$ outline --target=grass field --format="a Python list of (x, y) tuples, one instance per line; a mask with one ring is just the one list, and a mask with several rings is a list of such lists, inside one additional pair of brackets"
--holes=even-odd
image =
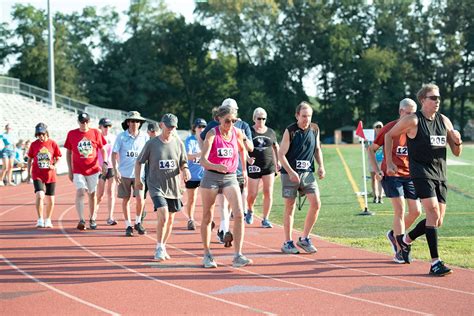
[[(361, 152), (360, 145), (346, 145), (340, 146), (328, 145), (323, 148), (324, 159), (327, 174), (324, 180), (319, 181), (322, 205), (318, 221), (312, 232), (318, 235), (324, 239), (338, 243), (382, 253), (392, 253), (385, 237), (385, 232), (391, 228), (393, 216), (390, 200), (386, 199), (384, 204), (373, 204), (369, 199), (369, 210), (375, 212), (375, 216), (357, 216), (361, 211), (360, 204), (344, 168), (341, 157), (344, 159), (357, 186), (357, 191), (363, 191)], [(474, 269), (474, 145), (466, 145), (460, 158), (451, 155), (447, 158), (459, 164), (448, 165), (448, 193), (447, 210), (443, 226), (439, 231), (439, 252), (443, 260), (449, 264)], [(270, 218), (272, 222), (282, 224), (282, 217), (284, 205), (281, 195), (281, 186), (280, 177), (276, 178), (274, 196), (274, 203)], [(424, 236), (417, 239), (412, 248), (412, 255), (414, 259), (429, 261), (430, 255)], [(302, 231), (307, 208), (306, 204), (302, 210), (295, 212), (295, 228)], [(259, 196), (255, 210), (257, 214), (261, 214), (261, 196)], [(370, 180), (367, 180), (367, 186), (370, 193)], [(415, 223), (424, 218), (423, 214)], [(338, 148), (341, 155), (337, 153)]]

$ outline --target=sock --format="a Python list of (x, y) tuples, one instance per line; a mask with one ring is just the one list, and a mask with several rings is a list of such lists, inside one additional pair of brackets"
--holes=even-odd
[(425, 234), (427, 232), (425, 231), (426, 225), (426, 219), (423, 219), (417, 224), (415, 228), (408, 233), (408, 235), (413, 242), (416, 238), (417, 238)]
[(408, 242), (406, 237), (408, 236), (406, 235), (402, 235), (402, 239), (405, 244), (410, 245), (412, 244), (412, 242)]
[(426, 239), (429, 247), (431, 258), (438, 258), (438, 243), (437, 228), (435, 227), (426, 226)]
[(431, 265), (433, 266), (437, 264), (437, 263), (441, 261), (441, 260), (439, 257), (438, 259), (432, 262)]
[(131, 222), (129, 220), (125, 220), (125, 224), (126, 228), (127, 228), (131, 226)]
[(137, 216), (135, 220), (135, 224), (137, 224), (141, 223), (141, 216)]
[(234, 258), (236, 258), (242, 255), (242, 253), (241, 252), (237, 252), (234, 254)]
[(162, 247), (162, 244), (158, 242), (157, 241), (156, 249), (158, 249)]

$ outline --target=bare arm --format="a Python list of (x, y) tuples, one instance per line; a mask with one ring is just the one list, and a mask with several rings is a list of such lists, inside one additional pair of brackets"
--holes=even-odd
[(442, 115), (443, 120), (447, 129), (447, 140), (449, 145), (452, 152), (455, 156), (459, 157), (462, 152), (462, 141), (460, 133), (456, 130), (454, 128), (451, 121), (446, 116)]
[(246, 185), (248, 180), (247, 175), (247, 169), (246, 165), (248, 153), (247, 152), (247, 147), (246, 143), (252, 143), (252, 151), (253, 149), (253, 142), (251, 142), (244, 140), (245, 138), (243, 131), (238, 131), (237, 135), (238, 137), (238, 143), (240, 158), (242, 166), (242, 175), (244, 178), (244, 185)]
[(278, 152), (280, 147), (279, 147), (278, 143), (275, 142), (272, 147), (273, 157), (274, 163), (276, 167), (276, 171), (280, 171), (281, 167), (281, 165), (278, 158)]
[(316, 144), (314, 156), (317, 163), (319, 167), (318, 168), (318, 173), (319, 179), (323, 179), (325, 176), (325, 169), (324, 167), (323, 156), (320, 141), (319, 132), (316, 138)]
[(139, 190), (143, 190), (143, 183), (141, 179), (141, 175), (142, 163), (137, 159), (135, 163), (134, 169), (135, 179), (135, 189)]
[(285, 130), (280, 147), (278, 153), (278, 157), (280, 162), (282, 166), (287, 172), (289, 176), (291, 181), (295, 182), (299, 182), (299, 176), (297, 172), (291, 168), (288, 161), (286, 157), (286, 155), (289, 149), (290, 143), (289, 134), (288, 130)]
[(206, 135), (206, 137), (203, 143), (201, 154), (201, 158), (200, 163), (205, 169), (210, 170), (214, 170), (218, 172), (225, 173), (227, 172), (227, 167), (223, 165), (210, 163), (208, 159), (211, 147), (215, 137), (215, 130), (210, 130)]
[(121, 175), (119, 171), (118, 170), (117, 166), (119, 158), (118, 154), (117, 152), (113, 152), (112, 155), (112, 166), (114, 170), (116, 180), (119, 185), (121, 182)]
[(416, 135), (418, 120), (417, 116), (415, 114), (411, 114), (406, 116), (401, 119), (385, 134), (384, 141), (384, 156), (386, 161), (387, 167), (387, 173), (389, 176), (393, 176), (397, 173), (398, 169), (393, 162), (392, 158), (393, 138), (399, 137), (403, 134), (407, 134), (407, 137)]
[(69, 149), (68, 148), (66, 154), (66, 158), (68, 169), (68, 176), (70, 181), (73, 181), (72, 161), (72, 151)]
[(375, 153), (380, 147), (378, 144), (372, 143), (367, 149), (369, 161), (370, 165), (371, 163), (372, 169), (376, 174), (376, 176), (377, 180), (381, 180), (381, 178), (383, 175), (383, 173), (379, 168), (376, 162)]

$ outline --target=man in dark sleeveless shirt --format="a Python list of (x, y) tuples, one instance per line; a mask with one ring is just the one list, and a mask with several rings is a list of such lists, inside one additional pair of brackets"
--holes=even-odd
[(314, 175), (314, 159), (319, 165), (317, 172), (320, 179), (324, 178), (325, 174), (322, 151), (320, 145), (319, 127), (311, 121), (313, 111), (310, 103), (302, 102), (296, 108), (296, 115), (297, 122), (292, 124), (286, 128), (282, 140), (278, 156), (282, 166), (281, 172), (282, 176), (282, 195), (285, 200), (284, 229), (285, 237), (285, 241), (281, 249), (283, 253), (292, 254), (297, 254), (299, 253), (292, 240), (292, 231), (294, 218), (295, 204), (298, 189), (305, 194), (310, 204), (306, 218), (304, 227), (303, 236), (298, 239), (297, 245), (310, 254), (318, 251), (312, 243), (309, 236), (317, 219), (321, 204), (319, 190)]
[[(414, 229), (397, 240), (402, 249), (402, 254), (405, 262), (410, 263), (410, 257), (411, 243), (417, 238), (425, 234), (432, 260), (430, 275), (442, 276), (452, 273), (451, 269), (444, 265), (438, 254), (438, 242), (437, 229), (442, 225), (446, 209), (447, 186), (446, 169), (447, 144), (455, 156), (460, 156), (462, 149), (462, 140), (459, 132), (454, 129), (450, 120), (442, 114), (438, 113), (440, 102), (439, 88), (433, 84), (425, 84), (416, 95), (421, 105), (421, 110), (400, 120), (387, 134), (385, 139), (386, 153), (391, 151), (393, 139), (403, 134), (407, 134), (410, 175), (413, 181), (417, 195), (420, 199), (426, 214), (426, 219), (420, 221)], [(392, 161), (391, 155), (387, 155), (387, 173), (391, 175), (396, 174), (397, 168)]]

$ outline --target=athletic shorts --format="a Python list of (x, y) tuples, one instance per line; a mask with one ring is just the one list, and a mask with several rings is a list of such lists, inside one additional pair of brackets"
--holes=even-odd
[(222, 173), (206, 170), (204, 170), (204, 174), (200, 184), (201, 188), (208, 189), (214, 189), (221, 190), (226, 187), (231, 186), (239, 186), (237, 179), (237, 177), (235, 173), (222, 174)]
[(415, 189), (417, 196), (421, 199), (436, 197), (439, 203), (446, 204), (447, 194), (447, 185), (446, 181), (442, 181), (430, 179), (412, 179)]
[(113, 178), (115, 175), (114, 169), (113, 168), (109, 168), (108, 167), (107, 172), (105, 176), (101, 174), (100, 175), (99, 177), (100, 179), (105, 181), (105, 180)]
[(189, 181), (185, 182), (185, 188), (188, 189), (195, 189), (199, 187), (201, 183), (201, 181)]
[(172, 213), (175, 213), (181, 210), (183, 205), (182, 201), (179, 199), (171, 199), (165, 198), (161, 196), (153, 196), (152, 199), (154, 206), (154, 210), (156, 213), (157, 209), (164, 207), (167, 207), (168, 211)]
[(2, 158), (6, 159), (8, 159), (6, 158), (11, 159), (15, 157), (15, 151), (7, 148), (5, 148), (0, 151), (1, 155)]
[(391, 198), (404, 197), (408, 199), (416, 200), (417, 198), (416, 192), (414, 187), (413, 182), (410, 177), (402, 177), (384, 176), (381, 182), (383, 188), (385, 193), (386, 197)]
[(309, 194), (313, 193), (319, 195), (319, 189), (315, 178), (313, 172), (305, 172), (299, 174), (300, 182), (298, 183), (290, 181), (289, 175), (285, 173), (281, 173), (282, 189), (282, 198), (296, 198), (297, 194), (297, 190), (305, 194)]
[(130, 198), (132, 194), (132, 189), (133, 191), (133, 197), (135, 197), (140, 196), (144, 198), (144, 190), (138, 190), (134, 189), (135, 179), (136, 178), (127, 178), (121, 177), (121, 182), (118, 186), (117, 195), (118, 198)]
[(247, 167), (248, 173), (248, 177), (254, 179), (259, 179), (263, 176), (275, 173), (275, 169), (273, 165), (269, 168), (263, 169), (257, 166), (253, 165), (248, 165)]
[[(45, 192), (45, 195), (52, 196), (56, 195), (55, 194), (55, 182), (49, 183), (45, 183), (38, 179), (37, 180), (33, 180), (34, 190), (35, 193), (41, 191)], [(45, 189), (46, 187), (46, 191)]]
[(245, 186), (245, 181), (243, 175), (238, 175), (237, 177), (237, 181), (239, 185), (240, 191), (242, 193), (243, 193)]
[(98, 181), (98, 180), (100, 173), (93, 174), (91, 175), (85, 176), (81, 174), (76, 174), (76, 172), (73, 176), (73, 182), (76, 187), (76, 189), (87, 189), (89, 193), (95, 193)]

